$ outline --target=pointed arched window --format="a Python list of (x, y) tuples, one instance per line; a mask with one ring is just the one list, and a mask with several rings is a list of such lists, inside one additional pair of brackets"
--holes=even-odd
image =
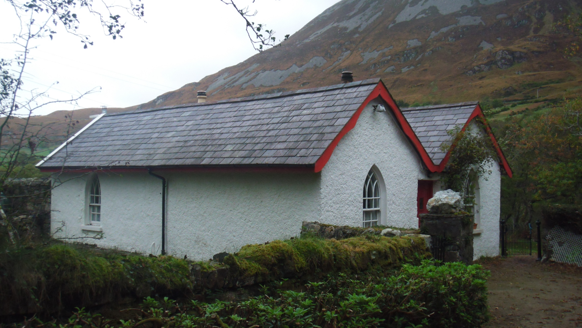
[(382, 186), (376, 174), (373, 170), (370, 170), (366, 178), (363, 189), (363, 227), (370, 227), (379, 225), (381, 222), (381, 190)]

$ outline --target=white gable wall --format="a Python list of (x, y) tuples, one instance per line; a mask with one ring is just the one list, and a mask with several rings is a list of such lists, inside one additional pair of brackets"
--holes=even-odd
[(311, 173), (173, 173), (163, 175), (168, 178), (168, 253), (180, 257), (187, 255), (190, 259), (205, 260), (220, 252), (235, 252), (245, 245), (265, 242), (280, 239), (287, 239), (300, 234), (302, 221), (316, 221), (319, 216), (319, 174)]
[(499, 234), (501, 183), (501, 175), (499, 163), (494, 163), (488, 168), (492, 173), (479, 177), (480, 199), (480, 219), (479, 234), (474, 234), (474, 260), (482, 256), (497, 256), (500, 254), (499, 247)]
[[(479, 225), (474, 235), (474, 260), (482, 256), (499, 256), (499, 233), (501, 185), (501, 166), (497, 163), (491, 163), (485, 170), (490, 171), (479, 177), (478, 183), (479, 189)], [(472, 120), (468, 127), (469, 133), (486, 136), (483, 125)]]
[(363, 186), (369, 170), (375, 165), (382, 175), (386, 188), (386, 221), (380, 224), (391, 226), (417, 228), (418, 224), (416, 204), (418, 185), (418, 179), (424, 175), (421, 161), (411, 144), (386, 106), (388, 112), (375, 112), (372, 106), (379, 103), (373, 101), (363, 110), (355, 127), (342, 138), (327, 164), (321, 172), (321, 222), (329, 224), (341, 225), (362, 226)]
[(86, 188), (91, 175), (86, 174), (82, 175), (64, 174), (55, 179), (56, 188), (52, 189), (51, 202), (51, 229), (56, 237), (65, 238), (69, 241), (88, 243), (108, 248), (117, 248), (133, 252), (159, 254), (161, 250), (161, 181), (145, 173), (130, 173), (126, 174), (98, 173), (101, 190), (101, 226), (93, 226), (102, 229), (103, 239), (79, 238), (96, 236), (96, 231), (84, 230), (86, 211)]

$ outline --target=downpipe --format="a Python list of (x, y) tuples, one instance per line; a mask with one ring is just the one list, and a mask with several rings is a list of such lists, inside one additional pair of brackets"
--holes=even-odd
[(167, 183), (165, 178), (152, 172), (151, 168), (148, 168), (148, 173), (152, 176), (162, 180), (162, 244), (161, 253), (162, 255), (166, 255), (166, 246), (165, 248), (166, 242), (166, 185)]

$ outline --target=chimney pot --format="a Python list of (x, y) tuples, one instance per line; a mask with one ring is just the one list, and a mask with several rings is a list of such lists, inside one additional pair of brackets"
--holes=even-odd
[(107, 106), (102, 106), (102, 114), (107, 114)]
[(353, 73), (350, 71), (344, 71), (342, 73), (341, 80), (344, 84), (345, 83), (353, 82)]
[(198, 103), (204, 103), (206, 102), (207, 96), (206, 91), (198, 91), (197, 94)]

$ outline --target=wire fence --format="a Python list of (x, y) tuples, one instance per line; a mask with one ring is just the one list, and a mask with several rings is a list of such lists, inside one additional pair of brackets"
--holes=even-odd
[(548, 243), (548, 251), (551, 260), (561, 263), (574, 264), (582, 268), (582, 236), (566, 230), (558, 226), (549, 229), (546, 239)]

